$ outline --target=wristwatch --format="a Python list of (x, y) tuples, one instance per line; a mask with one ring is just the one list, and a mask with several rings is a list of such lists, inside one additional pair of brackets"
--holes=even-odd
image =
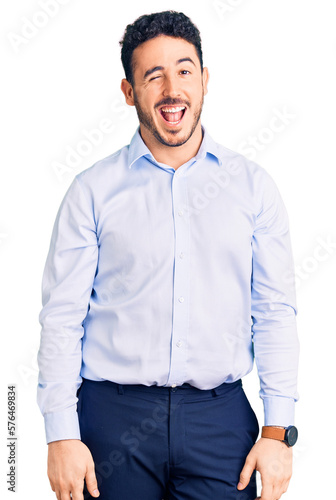
[(285, 427), (267, 426), (262, 426), (262, 432), (261, 437), (274, 439), (282, 441), (289, 447), (294, 446), (297, 441), (298, 437), (298, 430), (295, 426), (291, 426), (284, 428)]

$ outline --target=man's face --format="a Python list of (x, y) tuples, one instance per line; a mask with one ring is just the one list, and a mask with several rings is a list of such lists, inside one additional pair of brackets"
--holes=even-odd
[(141, 131), (154, 137), (157, 141), (165, 146), (174, 147), (184, 145), (193, 134), (197, 126), (200, 126), (200, 117), (202, 109), (204, 96), (207, 92), (208, 72), (206, 67), (202, 73), (199, 59), (194, 45), (182, 39), (165, 36), (160, 36), (142, 43), (133, 53), (133, 75), (134, 83), (133, 88), (129, 87), (129, 95), (132, 101), (127, 103), (135, 105), (140, 123)]

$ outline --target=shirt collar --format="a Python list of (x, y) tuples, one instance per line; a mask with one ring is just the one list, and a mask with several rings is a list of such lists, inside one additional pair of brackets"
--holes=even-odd
[[(128, 161), (128, 165), (130, 170), (136, 162), (142, 157), (146, 157), (147, 158), (154, 163), (158, 164), (150, 151), (144, 142), (140, 134), (140, 125), (136, 131), (131, 141), (129, 146)], [(222, 163), (218, 146), (208, 133), (204, 126), (202, 126), (203, 135), (203, 139), (200, 147), (195, 157), (195, 160), (200, 160), (205, 158), (208, 153), (214, 156), (217, 160), (220, 166)]]

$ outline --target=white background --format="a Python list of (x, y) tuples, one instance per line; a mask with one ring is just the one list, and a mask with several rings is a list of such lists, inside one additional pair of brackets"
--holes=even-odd
[[(216, 141), (234, 150), (242, 150), (245, 142), (256, 136), (260, 145), (253, 158), (270, 173), (278, 185), (290, 217), (293, 252), (297, 270), (298, 327), (301, 345), (299, 389), (300, 399), (296, 406), (296, 421), (300, 435), (294, 454), (294, 473), (289, 490), (284, 496), (286, 500), (332, 498), (335, 407), (334, 403), (335, 313), (336, 230), (335, 175), (335, 6), (333, 1), (291, 0), (239, 0), (199, 1), (129, 0), (125, 2), (64, 0), (53, 15), (41, 14), (45, 0), (20, 0), (1, 3), (1, 130), (2, 148), (0, 196), (1, 328), (2, 359), (1, 363), (0, 470), (1, 498), (46, 500), (56, 498), (50, 487), (46, 472), (47, 449), (42, 416), (36, 403), (37, 368), (36, 359), (40, 336), (41, 280), (56, 212), (67, 188), (75, 175), (129, 142), (137, 125), (135, 110), (124, 105), (119, 83), (123, 76), (118, 43), (126, 26), (142, 14), (168, 9), (183, 10), (200, 28), (203, 41), (204, 62), (210, 71), (209, 93), (206, 97), (202, 122)], [(18, 477), (16, 494), (7, 492), (6, 403), (9, 383), (17, 384)], [(244, 379), (244, 387), (262, 426), (263, 416), (256, 371)], [(98, 128), (103, 120), (108, 118), (112, 131), (104, 134), (101, 143), (85, 148), (85, 132)], [(77, 149), (81, 152), (66, 173), (56, 175), (55, 162), (66, 165), (66, 154)], [(272, 118), (280, 113), (287, 116), (277, 133), (271, 130)], [(30, 22), (37, 24), (39, 28), (28, 28)]]

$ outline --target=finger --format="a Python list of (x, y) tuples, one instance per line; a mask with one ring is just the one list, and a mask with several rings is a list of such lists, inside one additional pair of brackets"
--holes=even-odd
[(55, 487), (53, 482), (49, 479), (50, 485), (53, 492), (55, 492)]
[(57, 500), (62, 500), (61, 497), (61, 491), (58, 489), (55, 490)]
[(287, 492), (289, 485), (290, 481), (289, 479), (285, 481), (284, 482), (283, 487), (283, 491), (284, 493)]
[(289, 484), (289, 480), (283, 480), (282, 482), (278, 484), (276, 483), (273, 484), (273, 495), (276, 500), (280, 499), (283, 494), (286, 493)]
[(87, 472), (85, 477), (86, 485), (88, 492), (94, 497), (98, 497), (100, 494), (95, 473), (94, 463), (92, 461), (92, 464), (87, 468)]
[(68, 490), (62, 490), (61, 492), (60, 490), (60, 495), (59, 499), (62, 500), (71, 500), (70, 493)]
[(71, 496), (72, 500), (84, 500), (83, 492), (84, 484), (84, 480), (80, 480), (82, 481), (78, 481), (71, 491)]
[(276, 484), (273, 489), (273, 494), (274, 498), (278, 500), (279, 499), (281, 498), (282, 494), (286, 492), (286, 490), (283, 483), (282, 484), (278, 486)]
[(260, 500), (275, 500), (279, 497), (274, 496), (273, 491), (273, 485), (270, 483), (267, 484), (267, 483), (262, 486), (262, 488)]
[(246, 461), (244, 466), (241, 472), (239, 480), (237, 487), (240, 490), (246, 488), (250, 481), (251, 476), (254, 470), (254, 463), (252, 466), (252, 462)]

